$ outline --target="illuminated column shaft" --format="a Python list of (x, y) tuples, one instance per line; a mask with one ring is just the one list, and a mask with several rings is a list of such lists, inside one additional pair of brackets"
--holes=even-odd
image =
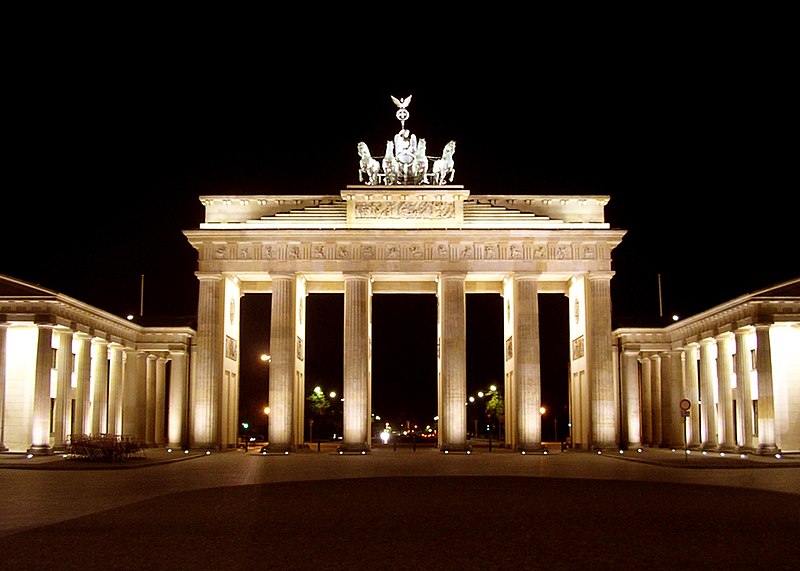
[(172, 365), (170, 375), (170, 384), (168, 400), (168, 410), (169, 410), (167, 431), (168, 445), (174, 448), (182, 447), (185, 442), (184, 424), (186, 417), (187, 404), (186, 399), (187, 380), (186, 351), (180, 350), (170, 350)]
[(521, 451), (535, 451), (541, 449), (541, 380), (538, 311), (538, 283), (535, 277), (516, 275), (514, 279), (514, 351), (517, 394), (517, 424), (518, 428), (517, 449)]
[(719, 391), (719, 411), (721, 433), (719, 447), (720, 451), (732, 451), (736, 448), (733, 412), (732, 383), (732, 367), (730, 346), (732, 335), (727, 333), (717, 336), (717, 371)]
[(92, 356), (91, 360), (92, 370), (91, 374), (92, 394), (92, 418), (91, 433), (96, 434), (107, 433), (107, 417), (108, 395), (107, 386), (108, 364), (108, 341), (102, 339), (96, 338), (92, 340)]
[(664, 446), (671, 448), (680, 448), (684, 446), (683, 421), (680, 412), (679, 403), (682, 397), (683, 390), (682, 365), (679, 351), (667, 351), (662, 358), (662, 424), (663, 428), (662, 439)]
[(109, 345), (109, 388), (108, 429), (109, 433), (118, 434), (122, 434), (122, 409), (123, 403), (122, 384), (123, 362), (122, 364), (123, 346), (113, 343)]
[(592, 396), (592, 446), (596, 448), (610, 448), (618, 446), (617, 417), (617, 401), (613, 373), (610, 282), (613, 272), (597, 272), (589, 274), (587, 284), (587, 370), (589, 377)]
[(652, 363), (651, 370), (651, 394), (652, 416), (652, 446), (658, 447), (662, 445), (662, 395), (661, 386), (662, 384), (661, 355), (654, 355), (650, 358)]
[(369, 341), (370, 289), (369, 275), (345, 275), (344, 309), (344, 356), (343, 376), (344, 384), (343, 435), (342, 450), (361, 451), (370, 449), (370, 383), (369, 372), (370, 368)]
[(146, 395), (148, 356), (146, 353), (137, 353), (136, 358), (136, 379), (135, 388), (136, 392), (134, 417), (135, 421), (135, 428), (134, 435), (143, 444), (146, 440)]
[(200, 448), (216, 448), (219, 439), (220, 405), (220, 395), (223, 372), (224, 338), (224, 290), (222, 276), (218, 274), (198, 274), (199, 285), (197, 344), (196, 359), (193, 364), (195, 368), (191, 389), (192, 429), (190, 446)]
[(6, 381), (6, 333), (7, 329), (4, 325), (0, 324), (0, 452), (8, 451), (4, 443), (5, 431), (5, 415)]
[(459, 451), (468, 449), (466, 438), (466, 321), (465, 277), (463, 274), (454, 274), (442, 273), (439, 278), (439, 305), (441, 330), (440, 351), (442, 415), (439, 422), (443, 432), (442, 452)]
[(642, 372), (642, 402), (643, 424), (643, 443), (651, 446), (653, 442), (652, 421), (652, 408), (651, 369), (652, 363), (650, 358), (641, 358)]
[(292, 428), (293, 424), (293, 391), (295, 371), (295, 302), (296, 284), (294, 275), (274, 275), (272, 285), (271, 323), (270, 330), (270, 351), (271, 357), (269, 383), (269, 401), (271, 410), (269, 422), (270, 439), (269, 448), (275, 451), (289, 451), (294, 449)]
[(770, 337), (770, 326), (766, 324), (757, 324), (756, 329), (756, 365), (758, 385), (758, 412), (759, 436), (758, 453), (763, 454), (773, 454), (779, 452), (775, 438), (775, 419), (771, 348)]
[(623, 425), (626, 430), (624, 445), (638, 447), (642, 444), (641, 432), (640, 396), (638, 374), (638, 362), (639, 350), (635, 351), (623, 351), (622, 358), (622, 389), (623, 393), (622, 404), (624, 408), (623, 417), (625, 421)]
[(33, 405), (32, 432), (32, 444), (28, 452), (35, 455), (53, 454), (53, 450), (50, 444), (50, 377), (52, 365), (52, 329), (48, 327), (38, 326), (38, 332)]
[(747, 342), (749, 329), (735, 331), (735, 368), (737, 383), (737, 418), (739, 426), (740, 441), (739, 443), (743, 450), (752, 451), (753, 447), (753, 428), (752, 401), (750, 380), (751, 360)]
[(166, 368), (167, 360), (160, 356), (156, 361), (155, 396), (154, 441), (156, 445), (163, 445), (165, 441), (165, 412), (166, 390)]
[(714, 387), (714, 353), (715, 342), (711, 339), (702, 339), (700, 343), (700, 388), (702, 437), (702, 449), (716, 449), (718, 446), (717, 423), (716, 407)]
[(690, 448), (697, 448), (701, 445), (700, 432), (700, 418), (698, 381), (697, 357), (698, 359), (698, 345), (693, 343), (688, 346), (684, 349), (684, 367), (685, 397), (691, 402), (690, 417), (687, 419), (690, 429), (688, 444)]
[(156, 392), (156, 365), (157, 357), (154, 355), (148, 355), (146, 369), (146, 390), (145, 429), (145, 441), (148, 446), (155, 445), (155, 438)]
[(56, 355), (56, 398), (53, 429), (56, 446), (60, 448), (65, 444), (71, 431), (71, 384), (72, 362), (72, 343), (73, 331), (57, 330), (56, 334), (58, 341), (58, 347)]
[(76, 359), (75, 372), (77, 388), (75, 412), (76, 416), (75, 427), (76, 432), (85, 434), (91, 432), (91, 423), (90, 408), (91, 396), (90, 391), (91, 357), (91, 340), (86, 334), (75, 334), (76, 348)]
[(122, 434), (126, 436), (136, 436), (136, 425), (138, 386), (137, 354), (135, 350), (129, 348), (124, 350), (123, 367), (123, 393), (122, 424)]

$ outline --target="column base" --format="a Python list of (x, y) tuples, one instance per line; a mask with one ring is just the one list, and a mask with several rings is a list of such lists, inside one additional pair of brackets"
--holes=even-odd
[(737, 446), (733, 445), (729, 445), (725, 444), (727, 445), (719, 445), (716, 450), (718, 452), (731, 453), (735, 453), (737, 450)]
[(270, 443), (261, 447), (260, 454), (283, 454), (285, 455), (295, 451), (295, 447), (291, 444), (275, 443)]
[(759, 455), (772, 455), (781, 453), (781, 449), (774, 444), (760, 444), (754, 452)]
[(46, 456), (54, 454), (54, 449), (49, 445), (32, 445), (27, 451), (27, 453), (36, 456)]
[(546, 448), (540, 443), (523, 443), (519, 444), (515, 447), (515, 451), (516, 451), (522, 454), (543, 454), (546, 452)]
[(341, 455), (348, 454), (353, 454), (364, 455), (370, 452), (370, 447), (363, 443), (343, 443), (337, 447), (337, 453)]
[(468, 455), (472, 453), (472, 446), (468, 444), (447, 444), (442, 446), (440, 451), (445, 454), (466, 454)]

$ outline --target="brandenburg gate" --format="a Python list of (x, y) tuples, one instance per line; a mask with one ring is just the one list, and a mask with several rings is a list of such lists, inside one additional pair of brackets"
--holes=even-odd
[(306, 296), (313, 293), (344, 293), (343, 437), (340, 451), (360, 454), (371, 449), (371, 296), (383, 293), (435, 293), (437, 300), (439, 450), (446, 453), (468, 451), (466, 392), (466, 293), (495, 293), (503, 297), (504, 349), (505, 445), (520, 452), (541, 451), (541, 386), (538, 293), (556, 293), (569, 297), (570, 376), (570, 412), (573, 447), (603, 449), (619, 446), (618, 401), (613, 368), (610, 290), (612, 252), (626, 232), (610, 228), (603, 215), (609, 196), (473, 195), (461, 185), (453, 184), (455, 141), (446, 143), (441, 157), (428, 157), (424, 138), (418, 140), (405, 128), (410, 98), (394, 100), (402, 129), (387, 143), (384, 157), (372, 157), (365, 143), (359, 143), (359, 185), (349, 185), (337, 195), (261, 195), (201, 196), (206, 218), (199, 228), (183, 232), (198, 253), (199, 300), (197, 338), (190, 392), (190, 447), (224, 448), (237, 445), (240, 298), (249, 293), (271, 293), (270, 354), (270, 450), (290, 453), (303, 445)]

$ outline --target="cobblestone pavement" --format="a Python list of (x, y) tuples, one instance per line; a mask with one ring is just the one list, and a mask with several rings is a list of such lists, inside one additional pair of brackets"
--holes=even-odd
[(521, 455), (502, 449), (475, 448), (474, 453), (445, 455), (433, 448), (377, 447), (367, 455), (339, 455), (328, 446), (283, 455), (259, 455), (257, 450), (204, 454), (147, 449), (146, 457), (105, 465), (55, 457), (25, 459), (23, 455), (0, 454), (0, 569), (220, 569), (254, 567), (265, 569), (653, 569), (791, 569), (800, 558), (800, 458), (794, 455), (775, 458), (688, 454), (659, 449), (602, 453), (552, 450), (550, 454)]

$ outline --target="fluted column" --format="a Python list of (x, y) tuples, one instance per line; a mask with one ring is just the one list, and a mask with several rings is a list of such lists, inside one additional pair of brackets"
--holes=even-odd
[(108, 341), (95, 337), (92, 341), (92, 355), (91, 360), (92, 370), (91, 374), (92, 394), (92, 418), (91, 433), (96, 434), (107, 433), (108, 397)]
[(75, 412), (76, 418), (74, 423), (75, 427), (75, 431), (84, 434), (91, 432), (91, 394), (90, 390), (91, 376), (91, 339), (87, 334), (77, 333), (74, 335), (76, 347), (76, 357), (75, 374), (77, 387)]
[(714, 355), (715, 341), (709, 338), (700, 340), (700, 393), (701, 431), (702, 448), (706, 450), (718, 448), (717, 420), (714, 384)]
[(661, 362), (662, 360), (660, 355), (653, 355), (651, 358), (651, 393), (652, 427), (652, 441), (651, 445), (655, 447), (661, 447), (663, 438), (662, 413), (662, 371)]
[(625, 430), (624, 439), (621, 444), (626, 447), (637, 447), (642, 444), (641, 427), (640, 398), (638, 367), (639, 350), (628, 350), (623, 348), (621, 359), (622, 363), (621, 369), (622, 401), (623, 410), (622, 417), (624, 419), (623, 426)]
[(516, 424), (518, 428), (517, 443), (517, 451), (541, 451), (541, 382), (539, 332), (538, 283), (536, 276), (514, 275), (514, 346), (516, 398)]
[(369, 343), (370, 283), (368, 274), (346, 274), (344, 278), (344, 364), (343, 371), (344, 389), (343, 440), (341, 448), (344, 451), (365, 451), (371, 449), (370, 416), (370, 381), (369, 374), (370, 366)]
[(198, 273), (199, 287), (197, 343), (196, 359), (194, 361), (195, 373), (191, 379), (190, 404), (192, 421), (190, 446), (198, 448), (215, 448), (219, 445), (221, 406), (220, 400), (223, 372), (224, 344), (224, 285), (220, 274), (202, 274)]
[(134, 388), (136, 392), (135, 403), (135, 413), (134, 415), (135, 429), (133, 436), (139, 440), (142, 444), (146, 444), (147, 422), (147, 383), (148, 355), (143, 352), (136, 353), (136, 382)]
[(6, 334), (7, 328), (4, 324), (0, 324), (0, 453), (9, 450), (5, 445), (5, 420), (6, 376)]
[(588, 275), (586, 299), (587, 303), (587, 371), (592, 398), (592, 447), (598, 449), (617, 448), (619, 444), (616, 399), (613, 372), (611, 324), (611, 305), (610, 282), (614, 272), (593, 272)]
[(756, 324), (756, 367), (758, 379), (758, 412), (759, 436), (758, 453), (763, 454), (774, 454), (780, 451), (776, 443), (775, 428), (774, 393), (772, 375), (772, 362), (769, 324)]
[(690, 426), (688, 444), (689, 448), (698, 449), (701, 443), (700, 434), (699, 385), (697, 362), (698, 354), (698, 344), (692, 343), (683, 349), (684, 357), (684, 369), (685, 397), (690, 401), (691, 405), (689, 410), (690, 415), (686, 422)]
[(749, 329), (740, 329), (735, 331), (735, 371), (737, 383), (736, 393), (737, 397), (737, 417), (740, 437), (739, 446), (744, 451), (753, 451), (753, 413), (750, 376), (751, 368), (751, 358), (748, 343)]
[(53, 433), (56, 448), (63, 448), (68, 439), (71, 429), (71, 395), (72, 391), (71, 384), (73, 358), (72, 347), (73, 332), (69, 330), (59, 329), (54, 332), (59, 343), (56, 353), (56, 400), (55, 404)]
[(294, 384), (295, 368), (295, 309), (296, 279), (293, 274), (272, 275), (272, 291), (270, 341), (270, 351), (271, 357), (269, 383), (269, 401), (271, 411), (269, 421), (269, 447), (270, 451), (285, 452), (294, 450), (293, 429)]
[(147, 446), (151, 446), (155, 444), (155, 427), (156, 405), (156, 367), (157, 357), (154, 355), (147, 355), (146, 374), (146, 381), (145, 385), (146, 389), (145, 428), (145, 442)]
[(466, 322), (465, 275), (456, 273), (442, 273), (439, 277), (438, 295), (439, 299), (439, 319), (441, 335), (440, 343), (441, 399), (442, 416), (439, 421), (441, 451), (445, 453), (470, 450), (466, 439)]
[(662, 419), (663, 433), (662, 438), (664, 446), (672, 448), (682, 448), (685, 443), (683, 428), (683, 420), (680, 413), (679, 405), (683, 391), (683, 385), (681, 355), (679, 351), (672, 350), (663, 354), (662, 363), (662, 406), (663, 414)]
[(138, 356), (136, 351), (131, 348), (124, 349), (123, 368), (123, 386), (122, 425), (121, 434), (125, 436), (138, 438), (136, 426), (138, 399), (138, 387), (139, 383), (138, 368)]
[(176, 449), (186, 444), (186, 434), (184, 428), (186, 418), (187, 402), (187, 368), (186, 363), (187, 352), (183, 350), (170, 350), (170, 356), (172, 363), (170, 374), (170, 384), (168, 400), (168, 426), (167, 431), (168, 445)]
[(116, 343), (112, 343), (108, 345), (109, 357), (109, 396), (108, 419), (108, 432), (119, 435), (122, 433), (123, 381), (123, 364), (122, 360), (123, 352), (123, 346)]
[(652, 376), (651, 372), (652, 364), (652, 360), (648, 357), (640, 359), (642, 370), (642, 402), (643, 424), (643, 434), (642, 436), (643, 444), (649, 445), (653, 445), (653, 429), (652, 396)]
[(54, 453), (50, 443), (50, 380), (52, 365), (52, 328), (44, 326), (38, 326), (38, 332), (34, 388), (33, 405), (32, 432), (32, 444), (27, 453), (35, 455), (48, 455)]
[(163, 445), (165, 441), (165, 413), (166, 391), (166, 368), (167, 360), (163, 357), (157, 357), (156, 362), (155, 393), (154, 397), (155, 403), (154, 432), (154, 443), (159, 446)]
[(717, 336), (717, 365), (718, 389), (720, 425), (721, 430), (719, 447), (720, 451), (733, 451), (736, 447), (733, 413), (732, 380), (733, 369), (730, 348), (733, 335), (728, 332)]

